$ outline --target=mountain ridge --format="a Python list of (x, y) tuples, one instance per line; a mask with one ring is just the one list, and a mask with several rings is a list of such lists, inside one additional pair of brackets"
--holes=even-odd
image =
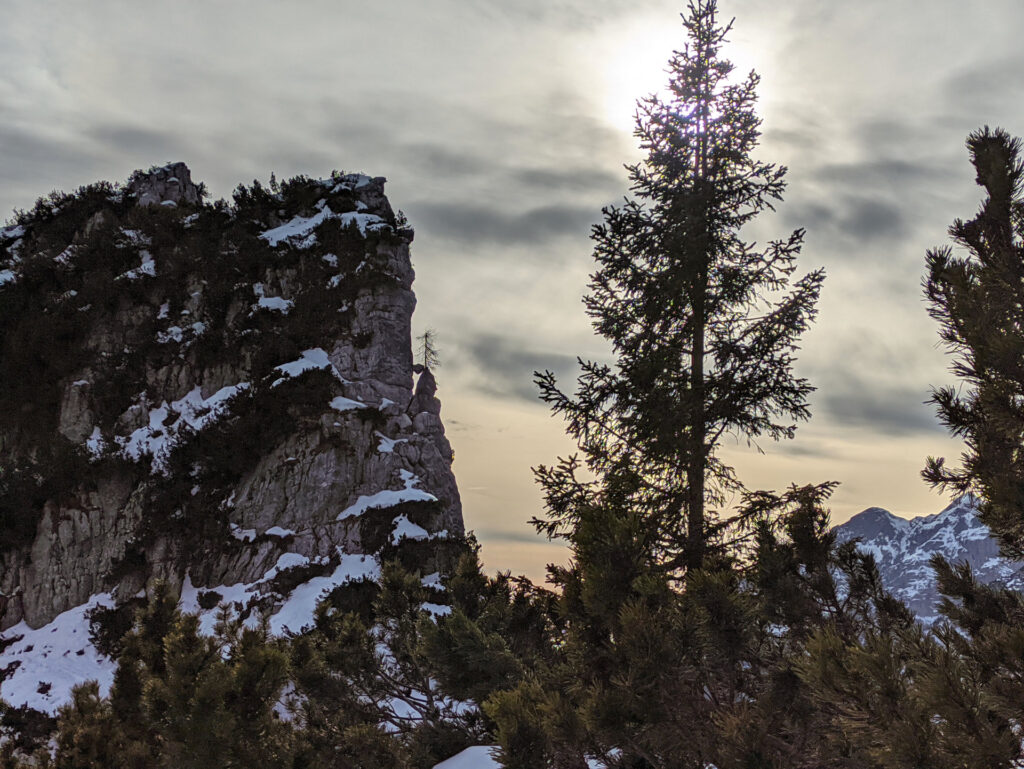
[(1017, 590), (1024, 589), (1024, 563), (1015, 563), (1001, 557), (997, 542), (978, 518), (975, 500), (968, 494), (953, 501), (938, 513), (907, 519), (899, 517), (880, 507), (867, 508), (844, 523), (833, 527), (840, 542), (860, 539), (859, 547), (874, 556), (886, 588), (906, 604), (923, 623), (930, 624), (940, 618), (936, 606), (940, 598), (935, 586), (935, 580), (929, 561), (933, 554), (941, 555), (951, 562), (966, 561), (970, 563), (978, 579), (986, 583), (1000, 583)]

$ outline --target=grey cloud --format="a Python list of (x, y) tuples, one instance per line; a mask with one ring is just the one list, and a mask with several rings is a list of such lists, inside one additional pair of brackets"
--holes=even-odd
[(794, 202), (786, 208), (785, 220), (789, 226), (806, 228), (810, 234), (821, 242), (835, 241), (830, 235), (839, 235), (846, 241), (846, 245), (867, 244), (875, 245), (880, 241), (894, 241), (904, 236), (909, 228), (907, 213), (902, 206), (883, 198), (846, 197), (838, 199), (833, 207), (816, 203), (806, 203)]
[(455, 151), (443, 145), (419, 143), (401, 145), (400, 152), (403, 159), (402, 168), (433, 176), (464, 177), (476, 177), (493, 174), (495, 167), (494, 159), (475, 153), (468, 149)]
[(474, 0), (473, 5), (477, 11), (489, 16), (505, 17), (511, 20), (544, 23), (555, 23), (576, 28), (580, 26), (588, 27), (626, 13), (647, 7), (656, 7), (664, 4), (658, 0), (517, 0), (513, 2), (496, 3), (491, 0)]
[(863, 389), (827, 393), (820, 398), (819, 413), (840, 425), (868, 429), (883, 435), (895, 436), (944, 432), (929, 406), (925, 405), (926, 393), (904, 388), (882, 388), (870, 383)]
[(405, 209), (414, 225), (428, 232), (434, 237), (474, 246), (489, 245), (521, 246), (539, 245), (568, 236), (586, 239), (590, 225), (600, 220), (600, 210), (592, 206), (579, 206), (564, 204), (542, 206), (520, 213), (506, 212), (497, 206), (493, 207), (470, 203), (429, 201), (410, 202)]
[(1018, 103), (1024, 91), (1024, 84), (1018, 75), (1024, 67), (1024, 57), (1015, 55), (965, 67), (947, 78), (942, 87), (942, 94), (946, 101), (958, 111), (968, 111), (982, 121), (988, 119), (987, 113), (994, 109), (1004, 111), (1007, 101)]
[(901, 336), (863, 328), (852, 327), (831, 335), (829, 348), (824, 354), (805, 361), (801, 371), (818, 389), (812, 396), (812, 413), (816, 422), (822, 420), (839, 425), (870, 430), (882, 435), (894, 436), (943, 432), (932, 406), (925, 404), (931, 393), (929, 384), (935, 373), (934, 346)]
[(458, 368), (471, 371), (471, 378), (477, 382), (476, 388), (487, 394), (539, 404), (539, 392), (533, 381), (533, 372), (551, 370), (563, 377), (571, 376), (577, 369), (577, 360), (569, 355), (531, 350), (518, 344), (513, 340), (492, 334), (478, 334), (471, 337), (459, 346), (463, 357), (458, 359)]
[(857, 199), (848, 201), (847, 210), (838, 222), (840, 229), (850, 236), (869, 241), (900, 237), (906, 230), (904, 215), (897, 207), (887, 201)]
[(949, 174), (942, 164), (933, 160), (916, 162), (897, 158), (879, 158), (881, 159), (858, 163), (828, 164), (818, 167), (812, 174), (819, 181), (844, 187), (864, 187), (888, 189), (903, 188), (931, 180), (946, 178)]
[(513, 171), (510, 176), (516, 181), (528, 186), (556, 191), (565, 191), (578, 192), (614, 190), (623, 186), (625, 178), (624, 174), (616, 175), (604, 170), (591, 168), (576, 169), (572, 168), (529, 168)]
[(70, 165), (73, 174), (91, 166), (91, 159), (82, 156), (80, 149), (66, 139), (43, 135), (33, 129), (23, 129), (15, 125), (0, 124), (0, 154), (3, 158), (3, 166), (4, 177), (18, 179), (39, 176), (39, 168), (66, 171)]
[(492, 180), (506, 189), (519, 187), (524, 192), (546, 191), (556, 193), (599, 193), (602, 198), (608, 197), (624, 185), (626, 175), (612, 173), (600, 168), (568, 166), (562, 167), (533, 167), (521, 165), (526, 158), (518, 158), (515, 151), (501, 158), (493, 157), (493, 148), (462, 145), (456, 150), (446, 145), (418, 142), (396, 145), (393, 151), (401, 159), (397, 165), (406, 173), (413, 172), (433, 177), (456, 177)]
[(801, 128), (770, 128), (765, 130), (763, 135), (764, 143), (783, 146), (805, 151), (809, 148), (817, 147), (821, 142), (821, 136), (819, 132)]
[(560, 549), (565, 546), (560, 540), (552, 541), (542, 535), (533, 532), (523, 531), (514, 531), (477, 527), (473, 530), (477, 536), (489, 542), (507, 542), (556, 547)]
[(815, 459), (836, 459), (840, 457), (840, 453), (827, 447), (821, 441), (803, 439), (799, 427), (796, 439), (791, 441), (781, 441), (766, 450), (771, 452), (794, 457), (805, 457)]
[(0, 200), (5, 204), (0, 211), (0, 222), (12, 208), (30, 208), (37, 198), (53, 189), (71, 190), (81, 184), (88, 184), (103, 176), (103, 169), (99, 161), (92, 153), (84, 152), (72, 142), (63, 138), (45, 136), (13, 125), (0, 124), (0, 157), (2, 161)]
[(181, 138), (170, 132), (139, 126), (111, 124), (103, 124), (89, 129), (84, 134), (112, 154), (148, 155), (152, 157), (152, 162), (159, 162), (158, 156), (179, 156), (184, 150)]

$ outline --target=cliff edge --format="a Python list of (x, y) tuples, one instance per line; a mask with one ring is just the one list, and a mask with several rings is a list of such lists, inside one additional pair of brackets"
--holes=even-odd
[[(208, 203), (184, 163), (137, 172), (123, 186), (102, 183), (42, 199), (0, 231), (0, 621), (4, 699), (52, 710), (50, 697), (18, 697), (16, 679), (31, 667), (31, 634), (101, 606), (112, 609), (143, 598), (156, 579), (166, 580), (181, 591), (183, 608), (209, 614), (227, 604), (243, 617), (269, 617), (276, 632), (299, 632), (311, 616), (315, 599), (334, 584), (374, 574), (382, 560), (396, 558), (428, 578), (443, 567), (446, 543), (463, 535), (461, 507), (431, 373), (414, 366), (410, 330), (415, 301), (409, 249), (414, 233), (390, 207), (382, 179), (354, 173), (237, 188), (231, 202)], [(53, 655), (95, 656), (80, 636)]]

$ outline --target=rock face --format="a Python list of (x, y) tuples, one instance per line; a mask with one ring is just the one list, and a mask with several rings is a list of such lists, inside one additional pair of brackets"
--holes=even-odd
[(156, 205), (176, 206), (180, 204), (195, 205), (201, 201), (198, 187), (192, 183), (190, 170), (184, 163), (178, 162), (159, 168), (154, 168), (147, 172), (136, 172), (127, 184), (127, 192), (133, 196), (139, 206)]
[[(464, 533), (460, 503), (431, 373), (423, 372), (415, 389), (410, 327), (415, 301), (409, 251), (413, 232), (397, 220), (383, 192), (384, 179), (352, 174), (290, 181), (278, 188), (240, 188), (233, 203), (205, 204), (184, 163), (134, 174), (125, 187), (95, 185), (72, 196), (52, 197), (0, 232), (0, 541), (0, 628), (37, 628), (101, 593), (126, 601), (160, 577), (188, 590), (249, 585), (237, 610), (273, 613), (288, 602), (296, 584), (337, 574), (347, 557), (395, 558), (428, 574), (438, 569), (445, 543)], [(293, 572), (286, 588), (280, 574)]]
[(835, 529), (841, 542), (860, 538), (860, 548), (874, 555), (884, 584), (888, 590), (905, 603), (924, 623), (929, 624), (938, 619), (937, 605), (940, 599), (929, 560), (933, 554), (940, 554), (951, 562), (967, 561), (971, 564), (977, 577), (984, 583), (1000, 583), (1017, 590), (1024, 589), (1024, 565), (1001, 558), (997, 542), (977, 517), (976, 509), (970, 497), (962, 497), (937, 514), (908, 520), (895, 516), (880, 507), (869, 508)]

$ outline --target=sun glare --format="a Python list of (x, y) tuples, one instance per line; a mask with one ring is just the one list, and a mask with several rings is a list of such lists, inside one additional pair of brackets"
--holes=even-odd
[[(686, 44), (686, 33), (681, 24), (666, 24), (664, 17), (651, 17), (635, 21), (624, 28), (609, 29), (589, 53), (598, 60), (593, 70), (600, 79), (602, 91), (601, 104), (602, 116), (612, 127), (631, 134), (635, 124), (636, 103), (639, 99), (653, 93), (664, 94), (668, 82), (667, 67), (674, 50), (680, 49)], [(770, 56), (749, 35), (744, 37), (733, 31), (723, 48), (722, 55), (734, 63), (734, 71), (730, 79), (736, 81), (745, 79), (758, 55), (763, 59), (762, 66), (766, 66)], [(764, 103), (769, 92), (763, 81), (758, 87), (759, 101)]]
[(680, 24), (668, 26), (654, 19), (610, 32), (602, 48), (604, 97), (602, 105), (605, 119), (616, 128), (630, 134), (633, 130), (636, 105), (639, 98), (664, 90), (667, 82), (667, 64), (674, 48), (683, 45), (685, 34)]

